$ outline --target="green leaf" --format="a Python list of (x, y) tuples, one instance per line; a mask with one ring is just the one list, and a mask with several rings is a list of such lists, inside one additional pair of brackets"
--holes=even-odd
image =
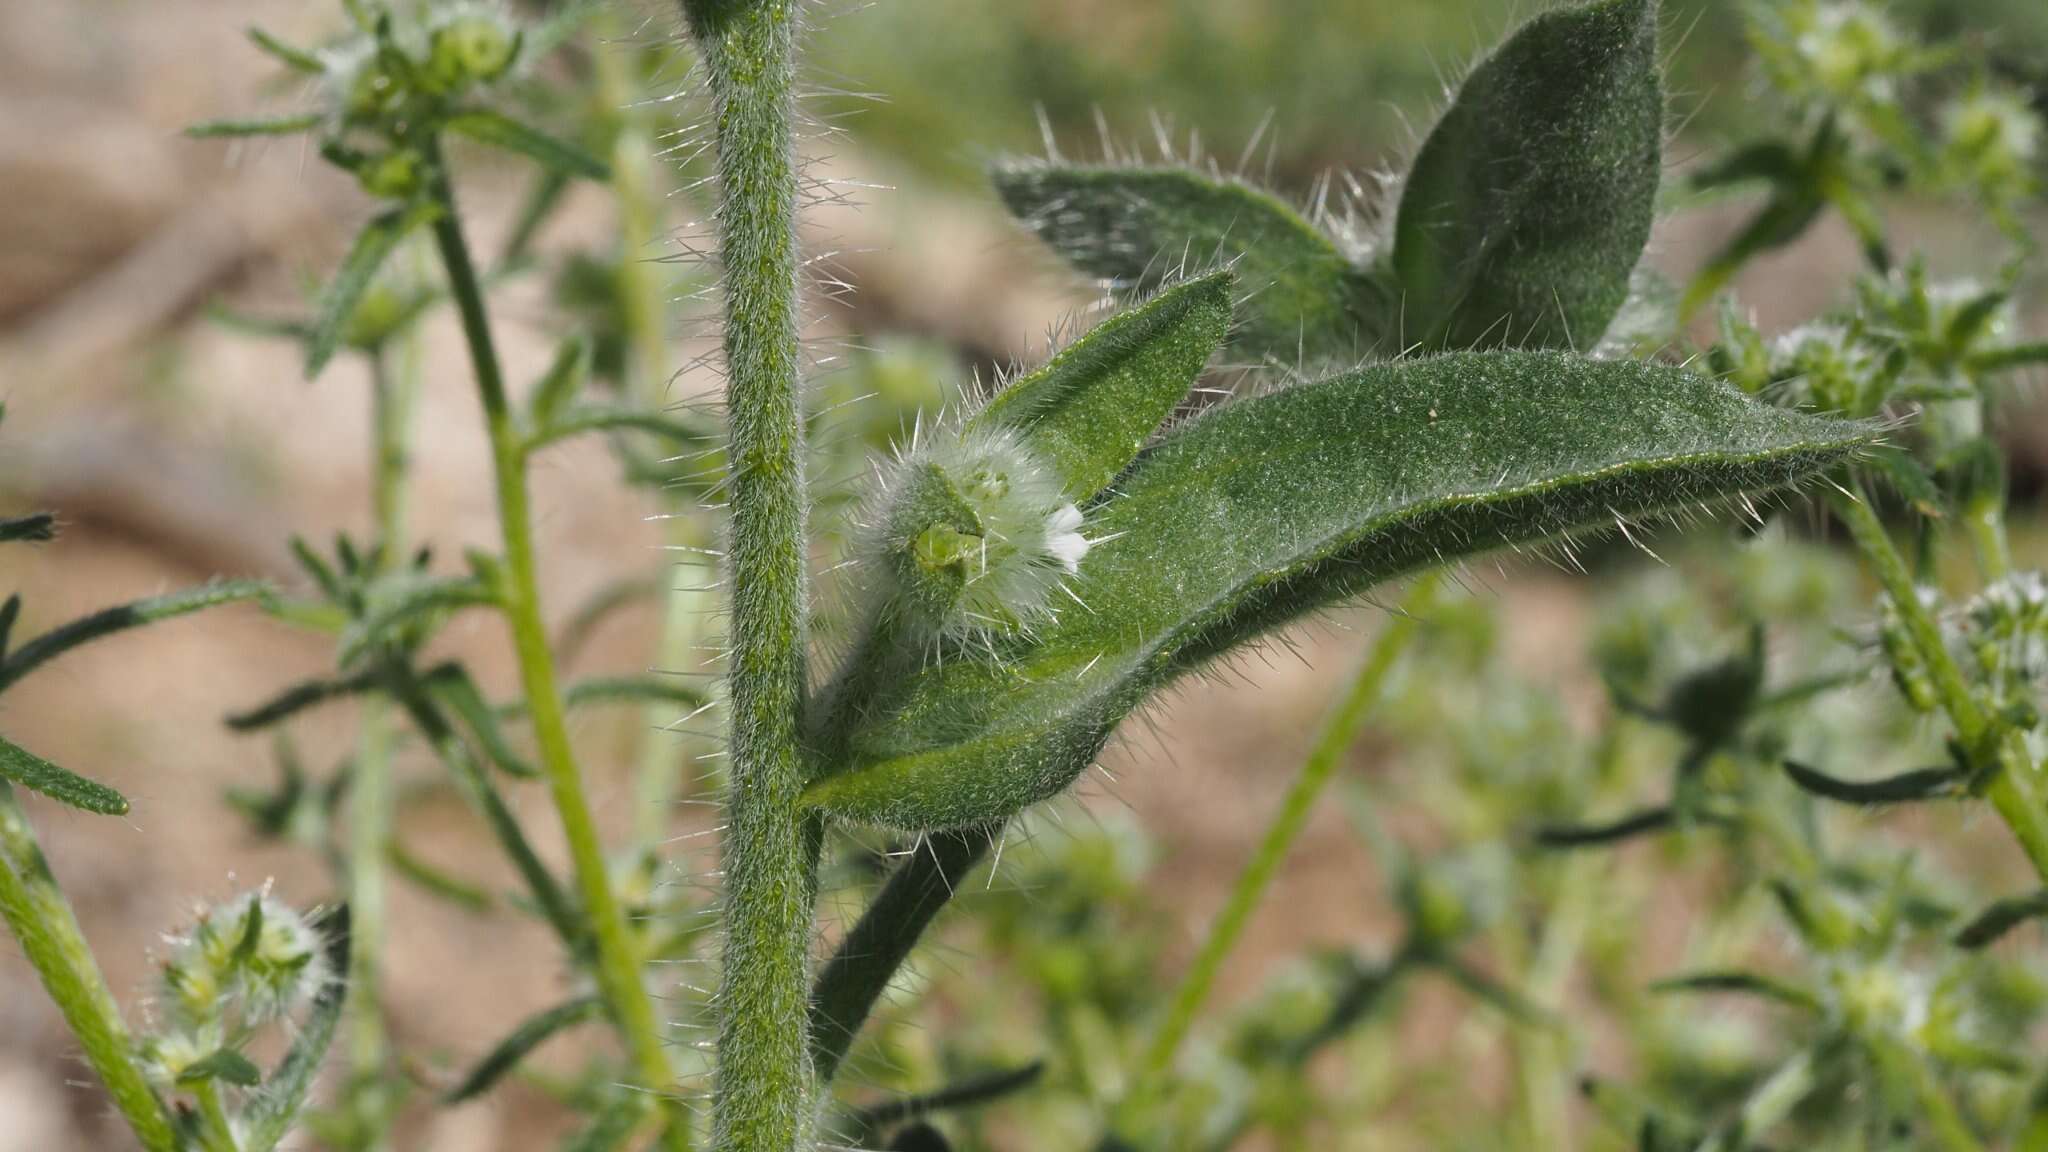
[(129, 811), (129, 803), (121, 794), (100, 784), (72, 773), (0, 737), (0, 778), (15, 783), (75, 808), (103, 815), (123, 815)]
[(1030, 1088), (1040, 1079), (1044, 1071), (1044, 1061), (1034, 1061), (1021, 1066), (968, 1077), (931, 1093), (894, 1099), (861, 1110), (853, 1121), (859, 1130), (883, 1129), (918, 1120), (936, 1113), (982, 1107)]
[(360, 232), (320, 301), (306, 352), (305, 373), (308, 379), (318, 376), (335, 353), (358, 306), (382, 265), (407, 235), (430, 220), (434, 209), (422, 205), (391, 210), (372, 219)]
[(523, 155), (535, 161), (547, 170), (600, 182), (610, 180), (610, 169), (604, 162), (572, 144), (495, 111), (484, 109), (473, 109), (458, 113), (445, 122), (449, 130), (483, 144)]
[(1243, 183), (1177, 168), (1074, 167), (1036, 162), (1009, 162), (992, 171), (995, 188), (1010, 210), (1046, 243), (1086, 275), (1110, 281), (1121, 293), (1150, 293), (1188, 272), (1230, 267), (1248, 295), (1231, 336), (1232, 346), (1250, 355), (1287, 364), (1354, 361), (1382, 335), (1375, 325), (1380, 307), (1369, 276), (1360, 271), (1332, 239), (1274, 195)]
[(251, 731), (275, 725), (306, 709), (325, 703), (355, 696), (373, 688), (377, 682), (375, 672), (365, 672), (348, 677), (312, 679), (290, 686), (264, 702), (248, 709), (232, 713), (225, 717), (225, 725), (234, 731)]
[(260, 28), (252, 27), (247, 30), (247, 35), (255, 46), (289, 69), (310, 75), (321, 75), (326, 69), (317, 55), (287, 44)]
[(334, 975), (318, 995), (306, 1020), (299, 1026), (290, 1048), (272, 1071), (261, 1093), (255, 1095), (242, 1113), (244, 1135), (239, 1143), (243, 1152), (271, 1152), (292, 1129), (307, 1101), (337, 1027), (346, 999), (350, 941), (348, 906), (342, 904), (329, 913), (319, 926), (326, 938), (326, 958)]
[(181, 1085), (191, 1085), (209, 1081), (218, 1081), (240, 1087), (255, 1087), (261, 1083), (262, 1075), (260, 1069), (244, 1055), (231, 1049), (222, 1048), (217, 1050), (186, 1067), (177, 1079)]
[(54, 539), (56, 535), (55, 515), (45, 511), (16, 517), (0, 518), (0, 542), (46, 542)]
[(992, 847), (998, 829), (990, 826), (928, 836), (897, 869), (818, 975), (811, 994), (809, 1028), (815, 1074), (820, 1084), (830, 1084), (861, 1026), (927, 927), (949, 901), (955, 890)]
[(1883, 805), (1965, 795), (1967, 778), (1955, 768), (1944, 766), (1910, 771), (1886, 777), (1867, 780), (1847, 780), (1826, 774), (1798, 762), (1788, 760), (1783, 764), (1788, 776), (1801, 789), (1816, 796), (1843, 803), (1862, 805)]
[(498, 725), (497, 716), (485, 700), (471, 677), (459, 666), (452, 665), (429, 674), (425, 681), (432, 698), (455, 715), (490, 762), (509, 775), (520, 778), (534, 778), (539, 772), (513, 750)]
[(590, 361), (590, 342), (582, 336), (576, 336), (563, 341), (548, 369), (536, 386), (529, 402), (530, 422), (533, 427), (544, 428), (554, 423), (560, 413), (581, 390), (588, 376)]
[(185, 135), (194, 138), (241, 138), (267, 136), (290, 135), (310, 131), (320, 126), (323, 119), (319, 114), (304, 114), (274, 118), (208, 121), (192, 125), (185, 129)]
[(1808, 1011), (1819, 1012), (1822, 1006), (1811, 992), (1764, 975), (1743, 971), (1703, 971), (1676, 976), (1656, 981), (1651, 986), (1651, 991), (1659, 993), (1731, 993), (1752, 995)]
[(1037, 369), (1004, 389), (968, 423), (970, 427), (1015, 427), (1059, 476), (1064, 492), (1078, 500), (1094, 495), (1124, 469), (1181, 401), (1230, 328), (1233, 276), (1217, 273), (1165, 290), (1155, 299), (1104, 322)]
[(573, 1026), (595, 1018), (603, 1011), (603, 1001), (596, 996), (585, 996), (568, 1001), (532, 1016), (521, 1023), (478, 1062), (456, 1087), (445, 1093), (444, 1102), (452, 1104), (471, 1099), (485, 1092), (548, 1039)]
[(1955, 943), (1962, 948), (1974, 950), (1987, 947), (2021, 924), (2031, 919), (2048, 917), (2048, 888), (2022, 896), (1998, 900), (1987, 907), (1954, 935)]
[(1627, 296), (1629, 280), (1649, 235), (1660, 181), (1663, 101), (1656, 57), (1656, 9), (1652, 0), (1603, 0), (1593, 4), (1545, 12), (1527, 23), (1473, 72), (1423, 145), (1405, 181), (1395, 225), (1391, 263), (1405, 304), (1403, 336), (1434, 349), (1496, 345), (1590, 349), (1598, 343)]
[(399, 632), (409, 628), (433, 628), (445, 615), (469, 608), (496, 605), (501, 601), (493, 586), (474, 577), (422, 577), (400, 573), (381, 582), (375, 590), (368, 610), (344, 630), (336, 660), (345, 667), (359, 661), (373, 646), (387, 642), (402, 647), (415, 639)]
[(1465, 353), (1385, 364), (1212, 409), (1143, 454), (1083, 529), (1097, 542), (1070, 583), (1076, 603), (1036, 633), (932, 662), (910, 645), (870, 652), (863, 681), (882, 686), (871, 706), (847, 710), (814, 738), (808, 803), (839, 817), (917, 830), (991, 822), (1060, 791), (1088, 764), (1123, 717), (1166, 682), (1274, 628), (1392, 578), (1496, 549), (1550, 541), (1575, 529), (1613, 528), (1617, 520), (1784, 485), (1846, 457), (1875, 434), (1874, 427), (1761, 406), (1722, 384), (1679, 368), (1542, 353)]
[(224, 581), (104, 609), (45, 633), (24, 644), (0, 663), (0, 689), (5, 689), (42, 664), (77, 647), (114, 633), (212, 607), (269, 596), (270, 585), (255, 581)]

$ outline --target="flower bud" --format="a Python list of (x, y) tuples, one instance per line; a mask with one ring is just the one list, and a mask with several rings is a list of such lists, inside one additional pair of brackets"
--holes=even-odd
[(936, 435), (910, 451), (885, 476), (869, 517), (871, 564), (882, 573), (883, 617), (906, 627), (920, 643), (982, 640), (1022, 632), (1055, 616), (1063, 579), (1077, 572), (1092, 543), (1082, 534), (1083, 516), (1062, 489), (1056, 476), (1009, 430)]

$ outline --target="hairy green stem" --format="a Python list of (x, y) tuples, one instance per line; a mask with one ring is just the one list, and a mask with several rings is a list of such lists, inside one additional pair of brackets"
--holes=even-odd
[(97, 966), (71, 908), (57, 884), (9, 784), (0, 781), (0, 914), (67, 1022), (88, 1063), (106, 1087), (111, 1100), (147, 1152), (179, 1152), (180, 1142), (167, 1110), (134, 1061), (134, 1045), (122, 1019), (120, 1009)]
[(801, 806), (800, 709), (804, 687), (806, 566), (803, 424), (799, 392), (799, 322), (793, 86), (799, 0), (685, 0), (683, 7), (713, 96), (719, 185), (719, 235), (724, 281), (731, 518), (727, 568), (732, 587), (730, 647), (731, 761), (725, 859), (725, 933), (712, 1144), (721, 1152), (796, 1152), (809, 1146), (812, 1128), (808, 969), (816, 884), (817, 844)]
[(1221, 969), (1305, 825), (1321, 793), (1341, 763), (1366, 716), (1379, 701), (1389, 674), (1418, 631), (1418, 614), (1427, 610), (1435, 595), (1439, 577), (1433, 574), (1420, 577), (1329, 717), (1252, 858), (1248, 862), (1174, 996), (1164, 1020), (1147, 1051), (1129, 1095), (1136, 1100), (1169, 1073), (1184, 1038), (1210, 994)]
[(571, 746), (540, 604), (526, 470), (527, 443), (509, 405), (477, 273), (463, 232), (444, 164), (435, 148), (429, 154), (430, 181), (441, 210), (432, 227), (469, 348), (490, 439), (504, 552), (504, 603), (541, 764), (564, 833), (593, 946), (596, 979), (630, 1055), (641, 1088), (660, 1097), (668, 1113), (667, 1144), (679, 1152), (689, 1148), (688, 1112), (672, 1092), (673, 1072), (650, 996), (642, 979), (639, 951), (611, 882), (607, 862)]
[(1983, 791), (2010, 830), (2041, 878), (2048, 882), (2048, 809), (2043, 806), (2038, 769), (2017, 733), (2004, 732), (1986, 712), (1950, 652), (1937, 623), (1923, 602), (1907, 565), (1861, 491), (1845, 489), (1831, 501), (1898, 613), (1928, 670), (1939, 699), (1967, 753), (1980, 763), (1995, 760), (1996, 767)]

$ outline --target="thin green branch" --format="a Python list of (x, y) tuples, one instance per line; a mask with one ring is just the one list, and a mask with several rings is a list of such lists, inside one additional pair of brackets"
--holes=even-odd
[(1252, 858), (1247, 864), (1176, 993), (1137, 1071), (1129, 1098), (1139, 1100), (1170, 1071), (1181, 1044), (1211, 992), (1222, 967), (1307, 822), (1317, 800), (1356, 737), (1358, 729), (1380, 699), (1387, 677), (1418, 631), (1418, 614), (1427, 610), (1436, 593), (1438, 577), (1427, 574), (1419, 579), (1399, 611), (1394, 615), (1328, 720)]
[(1923, 660), (1940, 701), (1972, 763), (1993, 767), (1982, 789), (2042, 879), (2048, 881), (2048, 808), (2043, 807), (2037, 767), (2018, 734), (2006, 731), (1987, 714), (1950, 651), (1938, 625), (1919, 595), (1919, 590), (1906, 563), (1861, 491), (1843, 488), (1830, 501), (1873, 570)]
[(672, 1092), (674, 1075), (650, 996), (642, 980), (639, 952), (610, 879), (608, 866), (568, 736), (540, 604), (527, 481), (525, 437), (512, 416), (477, 274), (463, 233), (444, 163), (435, 148), (429, 155), (431, 191), (442, 209), (432, 227), (468, 345), (490, 437), (505, 557), (506, 612), (542, 764), (572, 860), (583, 911), (592, 934), (596, 978), (643, 1087), (661, 1098), (668, 1113), (668, 1146), (681, 1152), (689, 1148), (687, 1111)]

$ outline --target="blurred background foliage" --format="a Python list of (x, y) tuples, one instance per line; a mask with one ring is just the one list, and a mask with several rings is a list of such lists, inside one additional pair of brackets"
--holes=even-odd
[[(1777, 770), (1782, 758), (1883, 773), (1942, 761), (1940, 741), (1878, 677), (1857, 565), (1795, 515), (1733, 547), (1726, 526), (1645, 538), (1669, 568), (1616, 540), (1581, 552), (1585, 576), (1534, 563), (1484, 567), (1439, 603), (1381, 713), (1225, 979), (1223, 1012), (1194, 1039), (1190, 1077), (1155, 1120), (1191, 1148), (1686, 1148), (1820, 1034), (1776, 1009), (1651, 991), (1673, 972), (1755, 962), (1797, 973), (1855, 970), (1785, 914), (1800, 898), (1851, 903), (1897, 933), (1865, 946), (1922, 984), (1969, 983), (1998, 1011), (1994, 1039), (2037, 1052), (2048, 987), (2036, 950), (1975, 954), (1954, 971), (1918, 967), (1980, 878), (2012, 863), (1996, 830), (1933, 806), (1890, 823), (1816, 806)], [(361, 398), (333, 380), (300, 385), (294, 346), (233, 339), (199, 315), (204, 299), (278, 316), (302, 312), (301, 271), (327, 267), (364, 211), (354, 188), (323, 185), (288, 148), (220, 155), (166, 140), (181, 123), (242, 108), (264, 75), (239, 65), (241, 24), (257, 21), (317, 42), (325, 16), (279, 0), (65, 3), (13, 0), (0, 15), (1, 382), (11, 409), (0, 482), (8, 501), (58, 508), (66, 536), (3, 573), (51, 618), (201, 574), (288, 574), (287, 526), (319, 540), (362, 522)], [(824, 494), (836, 500), (913, 417), (1035, 349), (1090, 296), (1015, 239), (980, 175), (991, 157), (1055, 146), (1072, 159), (1114, 147), (1213, 156), (1302, 199), (1329, 170), (1373, 171), (1410, 152), (1464, 66), (1531, 9), (1520, 0), (905, 0), (832, 2), (813, 37), (811, 112), (847, 135), (817, 148), (825, 173), (869, 183), (862, 217), (830, 216), (812, 242), (854, 293), (820, 325), (841, 372), (820, 375)], [(1216, 681), (1194, 684), (1132, 731), (1085, 793), (1016, 827), (859, 1050), (840, 1123), (854, 1144), (902, 1126), (887, 1102), (943, 1084), (1034, 1068), (1029, 1089), (940, 1121), (961, 1148), (1085, 1148), (1344, 669), (1385, 614), (1362, 609)], [(268, 750), (217, 732), (212, 717), (325, 668), (330, 652), (255, 620), (209, 630), (181, 624), (10, 695), (7, 723), (108, 772), (158, 816), (143, 828), (51, 820), (46, 836), (121, 991), (143, 986), (159, 908), (230, 890), (230, 872), (320, 892), (320, 861), (233, 830), (220, 796), (272, 784)], [(449, 914), (445, 893), (395, 892), (388, 1002), (420, 1083), (441, 1083), (520, 1015), (559, 997), (543, 933), (520, 915)], [(545, 231), (521, 236), (532, 177), (505, 167), (477, 178), (478, 227), (514, 250), (531, 240), (538, 274), (506, 276), (515, 376), (536, 378), (565, 329), (590, 333), (597, 382), (624, 390), (631, 338), (614, 293), (622, 261), (607, 202), (571, 191)], [(647, 459), (567, 448), (542, 477), (548, 578), (560, 616), (658, 559), (657, 498), (618, 489)], [(1663, 17), (1679, 168), (1780, 123), (1736, 3), (1671, 0)], [(0, 956), (0, 1151), (118, 1147), (91, 1096), (66, 1086), (65, 1042), (18, 964)], [(459, 354), (430, 323), (419, 444), (419, 532), (453, 554), (492, 534)], [(554, 1147), (567, 1100), (600, 1084), (566, 1042), (499, 1096), (407, 1120), (400, 1146), (452, 1151)], [(1893, 16), (2048, 101), (2048, 8), (2034, 0), (1900, 0)], [(1849, 300), (1855, 241), (1827, 225), (1737, 285), (1767, 335)], [(1671, 701), (1761, 651), (1767, 692), (1847, 682), (1792, 709), (1749, 712), (1691, 778), (1676, 772), (1699, 735), (1629, 705)], [(1909, 1148), (1856, 1091), (1857, 1050), (1836, 1046), (1783, 1147)], [(1699, 788), (1707, 817), (1620, 857), (1543, 850), (1536, 832), (1672, 800), (1673, 787)], [(461, 808), (416, 780), (401, 822), (423, 873), (505, 880)], [(627, 772), (649, 728), (634, 709), (579, 720), (609, 825), (635, 824)], [(1971, 213), (1897, 198), (1901, 248), (1981, 270), (1995, 230)], [(2015, 551), (2024, 567), (2043, 563), (2041, 415), (2014, 409)], [(546, 118), (602, 143), (616, 109), (572, 52), (567, 74), (524, 95)], [(580, 670), (643, 672), (658, 623), (644, 602), (578, 637)], [(1718, 205), (1662, 230), (1652, 258), (1681, 280), (1740, 223)], [(674, 91), (685, 67), (660, 41), (669, 9), (635, 0), (596, 32), (644, 41), (652, 91)], [(2018, 1131), (2040, 1078), (1957, 1072), (1971, 1115)], [(647, 881), (649, 904), (700, 909), (688, 839), (716, 821), (689, 807), (675, 821), (677, 872)], [(436, 640), (500, 694), (511, 681), (495, 634), (454, 625)], [(879, 842), (831, 883), (848, 914), (902, 844)], [(348, 726), (317, 721), (297, 737), (316, 766), (347, 747)], [(705, 390), (688, 331), (673, 343), (680, 396)], [(2019, 291), (2021, 332), (2044, 332), (2033, 272)], [(659, 265), (685, 299), (703, 279), (681, 263)], [(669, 202), (675, 231), (702, 212), (687, 192)], [(676, 994), (679, 1018), (702, 1011), (700, 995)]]

